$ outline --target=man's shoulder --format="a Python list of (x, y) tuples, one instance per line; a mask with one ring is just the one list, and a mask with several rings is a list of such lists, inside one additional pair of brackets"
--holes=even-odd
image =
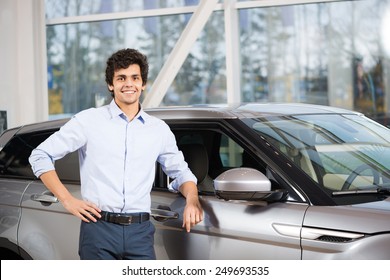
[(142, 111), (141, 117), (145, 119), (145, 121), (147, 121), (151, 123), (156, 123), (165, 124), (165, 121), (150, 114), (148, 112)]

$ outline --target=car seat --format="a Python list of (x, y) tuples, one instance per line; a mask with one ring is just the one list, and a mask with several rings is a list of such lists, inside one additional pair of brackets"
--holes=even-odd
[(178, 146), (182, 152), (185, 159), (190, 169), (196, 177), (198, 181), (198, 190), (201, 192), (214, 193), (214, 189), (213, 182), (212, 178), (208, 175), (209, 163), (208, 154), (206, 149), (203, 144), (193, 143), (195, 144), (183, 144)]

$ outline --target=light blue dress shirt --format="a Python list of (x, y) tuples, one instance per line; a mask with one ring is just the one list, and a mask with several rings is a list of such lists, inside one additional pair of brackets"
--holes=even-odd
[(196, 178), (184, 160), (183, 154), (177, 148), (175, 137), (166, 123), (159, 119), (149, 115), (141, 109), (135, 118), (130, 122), (113, 100), (110, 104), (102, 107), (87, 109), (75, 115), (57, 132), (53, 134), (33, 151), (29, 159), (34, 173), (37, 177), (46, 172), (54, 169), (54, 162), (69, 153), (78, 150), (80, 163), (81, 193), (83, 199), (94, 203), (101, 209), (106, 211), (127, 213), (142, 212), (150, 212), (151, 201), (150, 194), (155, 175), (155, 162), (159, 162), (168, 176), (174, 179), (168, 188), (177, 192), (181, 184), (187, 181), (192, 181), (196, 183)]

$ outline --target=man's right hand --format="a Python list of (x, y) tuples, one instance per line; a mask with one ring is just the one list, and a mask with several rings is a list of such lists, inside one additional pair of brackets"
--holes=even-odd
[(65, 209), (67, 209), (70, 213), (79, 218), (83, 221), (87, 223), (91, 221), (96, 222), (97, 218), (101, 217), (100, 213), (101, 211), (94, 203), (78, 199), (72, 196), (70, 196), (70, 197), (63, 200), (62, 201), (60, 200)]
[(80, 219), (85, 222), (89, 222), (91, 221), (95, 222), (98, 220), (96, 219), (101, 217), (100, 213), (101, 211), (94, 203), (78, 199), (73, 196), (62, 183), (59, 178), (55, 170), (50, 170), (50, 171), (43, 173), (40, 177), (41, 180), (48, 189), (57, 197), (64, 207), (69, 212)]

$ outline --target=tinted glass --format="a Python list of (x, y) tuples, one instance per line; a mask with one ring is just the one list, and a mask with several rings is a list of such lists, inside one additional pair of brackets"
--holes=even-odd
[(67, 155), (63, 158), (56, 161), (55, 164), (55, 168), (58, 175), (62, 182), (63, 181), (80, 182), (80, 177), (79, 162), (78, 153), (77, 151)]
[(4, 146), (5, 146), (15, 133), (17, 130), (18, 129), (13, 129), (11, 130), (12, 129), (4, 131), (1, 135), (0, 142), (0, 152)]
[[(35, 148), (48, 137), (53, 133), (51, 132), (43, 132), (45, 133), (19, 135), (11, 139), (11, 140), (0, 152), (0, 176), (19, 177), (29, 179), (36, 179), (32, 171), (31, 166), (28, 160), (33, 149)], [(55, 167), (59, 177), (61, 180), (65, 181), (80, 182), (79, 169), (78, 153), (74, 152), (55, 162)]]
[(0, 155), (0, 172), (2, 176), (22, 177), (27, 178), (35, 178), (30, 165), (28, 159), (31, 154), (32, 150), (48, 137), (52, 133), (43, 133), (38, 135), (32, 134), (18, 135), (11, 139), (11, 141), (1, 150)]

